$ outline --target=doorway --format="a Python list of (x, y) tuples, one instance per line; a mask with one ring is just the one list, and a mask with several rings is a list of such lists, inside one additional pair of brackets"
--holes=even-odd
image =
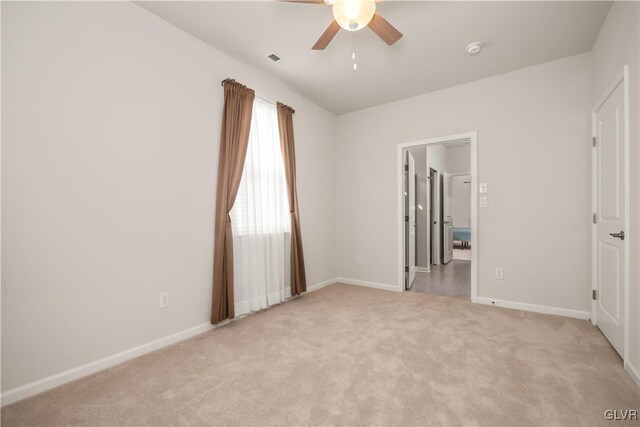
[(399, 259), (399, 282), (401, 289), (467, 299), (475, 302), (477, 298), (477, 253), (476, 230), (477, 226), (476, 187), (477, 135), (473, 132), (464, 134), (399, 144), (398, 149), (399, 171), (399, 207), (398, 211)]

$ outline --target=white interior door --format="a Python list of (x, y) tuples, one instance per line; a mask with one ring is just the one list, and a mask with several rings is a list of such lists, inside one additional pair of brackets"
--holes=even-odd
[(429, 272), (430, 270), (432, 262), (431, 260), (433, 251), (432, 246), (432, 220), (433, 222), (432, 213), (432, 189), (433, 181), (431, 172), (428, 167), (426, 171), (427, 176), (426, 189), (426, 203), (425, 207), (426, 211), (426, 225), (425, 223), (427, 243), (426, 241), (426, 252), (427, 268)]
[(596, 246), (595, 250), (596, 264), (596, 324), (611, 343), (619, 354), (623, 356), (624, 340), (624, 284), (625, 258), (624, 240), (625, 210), (625, 136), (624, 86), (622, 81), (610, 95), (595, 114), (596, 160)]
[(432, 215), (431, 220), (432, 224), (431, 231), (431, 236), (432, 263), (437, 265), (441, 264), (441, 214), (440, 210), (441, 198), (440, 190), (441, 182), (441, 174), (434, 170), (431, 190), (432, 188), (432, 198), (431, 196), (432, 205), (431, 209)]
[(451, 174), (444, 172), (442, 173), (443, 179), (443, 220), (442, 224), (443, 236), (443, 261), (446, 265), (453, 257), (453, 186)]
[(415, 279), (416, 269), (416, 217), (415, 186), (416, 179), (415, 166), (415, 161), (411, 153), (407, 151), (408, 160), (407, 158), (408, 169), (407, 182), (408, 193), (407, 197), (408, 201), (408, 248), (409, 252), (408, 261), (409, 270), (408, 285), (410, 287)]

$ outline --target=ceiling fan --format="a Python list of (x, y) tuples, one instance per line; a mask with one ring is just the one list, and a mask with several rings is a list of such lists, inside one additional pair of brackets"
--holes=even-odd
[(381, 16), (376, 10), (376, 1), (372, 0), (284, 0), (288, 2), (309, 4), (332, 5), (334, 19), (329, 26), (312, 47), (313, 50), (324, 50), (332, 40), (340, 29), (342, 28), (348, 31), (357, 31), (367, 26), (382, 39), (387, 45), (392, 45), (404, 35)]

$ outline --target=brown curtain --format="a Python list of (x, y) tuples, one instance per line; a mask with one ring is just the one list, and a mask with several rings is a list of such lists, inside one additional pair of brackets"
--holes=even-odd
[(214, 254), (213, 289), (211, 323), (215, 324), (225, 319), (234, 317), (234, 283), (233, 260), (233, 240), (231, 219), (229, 213), (233, 207), (240, 183), (246, 156), (252, 113), (252, 108), (255, 95), (254, 91), (232, 80), (227, 79), (223, 82), (224, 90), (224, 103), (218, 167), (215, 227)]
[(293, 121), (293, 115), (295, 111), (290, 107), (278, 102), (277, 107), (279, 129), (283, 159), (287, 184), (287, 189), (290, 209), (291, 221), (291, 295), (298, 295), (306, 291), (306, 277), (301, 234), (300, 229), (297, 194), (296, 179), (296, 170), (294, 140)]

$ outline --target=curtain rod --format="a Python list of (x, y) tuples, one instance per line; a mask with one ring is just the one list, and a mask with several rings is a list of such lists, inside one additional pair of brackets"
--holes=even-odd
[(271, 100), (258, 95), (256, 95), (256, 98), (258, 98), (264, 101), (274, 105), (277, 105), (277, 102)]
[[(278, 102), (273, 101), (263, 97), (256, 94), (256, 96), (264, 101), (268, 102), (274, 105), (277, 105)], [(221, 81), (221, 86), (224, 86), (225, 83), (228, 82), (232, 81), (235, 82), (235, 80), (231, 78), (227, 78)], [(287, 105), (282, 103), (284, 105), (288, 108), (295, 114), (295, 110), (291, 107)]]

